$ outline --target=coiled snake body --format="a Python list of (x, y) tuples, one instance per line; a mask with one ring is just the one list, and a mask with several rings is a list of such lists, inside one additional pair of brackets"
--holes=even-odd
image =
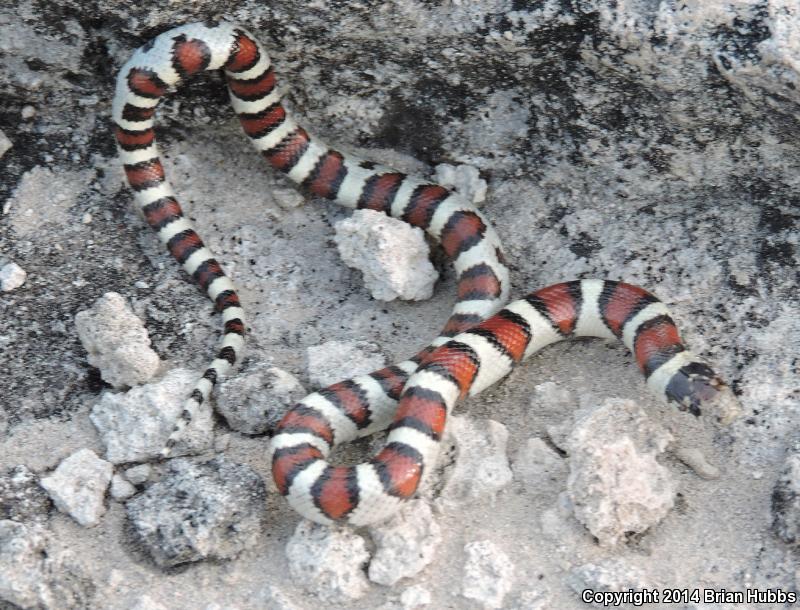
[[(231, 101), (246, 134), (268, 162), (313, 194), (348, 207), (378, 210), (421, 228), (439, 242), (457, 273), (458, 301), (440, 336), (409, 360), (334, 385), (306, 397), (286, 413), (272, 440), (273, 475), (280, 491), (303, 516), (319, 522), (346, 521), (359, 525), (384, 519), (415, 492), (423, 474), (431, 470), (448, 414), (459, 397), (474, 395), (507, 374), (513, 365), (546, 345), (570, 336), (618, 337), (633, 352), (653, 391), (697, 415), (708, 403), (720, 407), (721, 419), (729, 419), (734, 399), (713, 371), (685, 349), (666, 307), (643, 289), (617, 281), (583, 280), (553, 285), (500, 309), (508, 298), (509, 280), (499, 240), (489, 222), (460, 195), (445, 188), (332, 149), (300, 127), (282, 106), (269, 56), (253, 36), (238, 26), (223, 22), (216, 24), (191, 24), (166, 31), (138, 50), (119, 72), (113, 106), (116, 139), (127, 178), (149, 225), (222, 313), (224, 330), (221, 348), (190, 395), (164, 452), (175, 455), (184, 428), (207, 401), (214, 385), (232, 370), (244, 348), (245, 318), (234, 286), (185, 216), (164, 173), (155, 139), (153, 115), (162, 96), (186, 78), (201, 71), (224, 69)], [(390, 426), (387, 446), (367, 463), (352, 467), (331, 466), (325, 459), (333, 446)]]

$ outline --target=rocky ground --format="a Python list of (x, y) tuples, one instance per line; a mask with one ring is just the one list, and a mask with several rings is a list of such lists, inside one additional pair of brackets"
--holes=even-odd
[[(800, 215), (800, 7), (789, 0), (679, 2), (638, 0), (272, 2), (228, 0), (131, 4), (116, 0), (31, 0), (0, 5), (0, 362), (0, 607), (237, 610), (505, 608), (515, 610), (582, 608), (582, 589), (800, 589), (800, 443), (797, 219)], [(239, 131), (218, 74), (196, 80), (163, 104), (157, 119), (166, 165), (180, 199), (238, 286), (251, 321), (250, 352), (240, 375), (219, 389), (216, 414), (196, 422), (189, 457), (163, 462), (154, 457), (184, 394), (213, 352), (220, 324), (210, 305), (165, 253), (132, 206), (109, 132), (114, 74), (135, 48), (172, 25), (211, 18), (237, 20), (259, 35), (271, 53), (290, 106), (315, 133), (363, 156), (452, 183), (479, 201), (504, 241), (516, 295), (565, 279), (600, 276), (643, 284), (670, 304), (689, 344), (730, 380), (746, 414), (729, 428), (678, 412), (650, 397), (624, 347), (593, 341), (562, 343), (535, 356), (500, 384), (460, 405), (448, 425), (448, 450), (431, 482), (400, 516), (387, 524), (358, 530), (322, 528), (301, 520), (274, 490), (265, 453), (269, 430), (288, 403), (339, 375), (407, 357), (437, 333), (455, 298), (452, 276), (434, 247), (431, 269), (418, 241), (398, 293), (423, 298), (440, 272), (432, 298), (385, 301), (391, 291), (346, 265), (375, 234), (361, 229), (382, 224), (302, 195), (266, 168)], [(390, 223), (378, 231), (393, 244), (415, 239)], [(381, 439), (362, 442), (342, 454), (350, 460), (367, 455)], [(700, 600), (673, 607), (734, 608)], [(780, 607), (752, 602), (737, 607)]]

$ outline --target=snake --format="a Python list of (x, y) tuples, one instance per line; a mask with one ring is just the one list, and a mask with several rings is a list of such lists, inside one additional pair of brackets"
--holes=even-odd
[[(223, 21), (187, 24), (167, 30), (140, 47), (119, 71), (111, 110), (115, 136), (125, 176), (145, 220), (176, 260), (207, 295), (222, 316), (223, 330), (220, 348), (186, 399), (162, 452), (164, 458), (181, 454), (181, 438), (200, 410), (208, 408), (213, 387), (230, 375), (244, 353), (246, 318), (235, 287), (182, 210), (162, 164), (154, 130), (154, 115), (161, 100), (188, 78), (205, 71), (223, 70), (234, 110), (246, 135), (267, 162), (310, 194), (349, 208), (379, 211), (423, 230), (439, 244), (456, 272), (457, 298), (452, 314), (437, 337), (414, 356), (371, 373), (344, 380), (307, 396), (287, 410), (268, 445), (276, 488), (301, 515), (319, 523), (345, 522), (358, 526), (385, 520), (416, 492), (424, 476), (433, 471), (448, 415), (460, 398), (475, 395), (507, 375), (516, 364), (548, 345), (567, 338), (588, 336), (619, 340), (632, 351), (651, 391), (696, 416), (708, 408), (725, 424), (738, 414), (735, 396), (710, 366), (687, 350), (666, 305), (642, 288), (619, 281), (586, 279), (554, 284), (507, 305), (511, 282), (500, 239), (488, 220), (460, 192), (332, 148), (300, 126), (283, 105), (270, 58), (256, 37), (239, 25)], [(352, 466), (334, 466), (326, 459), (335, 446), (388, 428), (385, 446), (367, 462)]]

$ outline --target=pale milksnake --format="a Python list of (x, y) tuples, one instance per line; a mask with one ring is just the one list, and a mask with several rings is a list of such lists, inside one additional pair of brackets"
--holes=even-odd
[[(508, 298), (509, 282), (499, 240), (488, 221), (458, 194), (433, 184), (331, 149), (297, 125), (281, 105), (270, 60), (257, 40), (243, 28), (224, 23), (192, 24), (166, 31), (138, 50), (119, 72), (113, 110), (117, 141), (128, 180), (147, 221), (174, 256), (221, 310), (225, 329), (221, 349), (192, 392), (164, 453), (168, 455), (215, 385), (241, 357), (245, 329), (244, 314), (233, 286), (184, 215), (164, 174), (154, 136), (153, 115), (161, 97), (187, 77), (205, 70), (224, 69), (234, 108), (248, 136), (270, 164), (313, 193), (348, 207), (378, 210), (417, 226), (439, 241), (457, 271), (458, 301), (441, 335), (411, 359), (364, 376), (343, 381), (304, 398), (284, 416), (272, 441), (273, 475), (280, 491), (303, 516), (324, 523), (340, 520), (360, 525), (384, 519), (416, 491), (420, 480), (434, 462), (447, 415), (460, 395), (474, 395), (507, 374), (515, 363), (548, 344), (572, 336), (618, 337), (633, 351), (650, 387), (659, 395), (696, 414), (707, 405), (717, 408), (719, 419), (729, 420), (735, 412), (735, 398), (711, 369), (685, 349), (665, 306), (643, 289), (617, 281), (583, 280), (554, 285), (512, 303), (490, 318)], [(333, 446), (390, 426), (386, 448), (367, 463), (352, 467), (333, 467), (325, 460)]]

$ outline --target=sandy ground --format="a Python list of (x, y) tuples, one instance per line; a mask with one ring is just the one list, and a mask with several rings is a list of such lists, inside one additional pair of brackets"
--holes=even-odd
[[(800, 330), (797, 289), (800, 152), (798, 148), (797, 15), (790, 4), (711, 1), (702, 6), (638, 2), (450, 2), (442, 5), (404, 0), (390, 3), (177, 3), (128, 9), (121, 3), (28, 3), (0, 8), (1, 126), (12, 146), (0, 160), (0, 256), (27, 271), (26, 283), (0, 295), (0, 474), (21, 463), (41, 477), (78, 449), (106, 450), (88, 416), (103, 392), (113, 391), (88, 364), (73, 318), (109, 290), (123, 294), (146, 327), (165, 366), (202, 370), (217, 340), (219, 319), (134, 212), (110, 139), (110, 99), (115, 71), (135, 47), (170, 24), (219, 16), (246, 23), (270, 48), (293, 111), (326, 140), (373, 159), (426, 175), (442, 162), (474, 165), (489, 185), (483, 209), (503, 239), (516, 295), (575, 277), (607, 277), (642, 284), (670, 305), (689, 345), (728, 378), (746, 413), (728, 429), (676, 411), (650, 396), (624, 347), (592, 341), (563, 343), (538, 354), (496, 386), (460, 405), (455, 412), (485, 428), (487, 418), (508, 427), (507, 450), (515, 479), (494, 493), (447, 508), (433, 502), (442, 537), (429, 566), (390, 587), (370, 582), (361, 594), (335, 601), (291, 573), (286, 548), (300, 519), (273, 490), (268, 493), (264, 529), (238, 557), (159, 569), (130, 529), (125, 504), (107, 497), (107, 511), (97, 525), (86, 529), (55, 508), (37, 516), (49, 533), (51, 554), (71, 553), (90, 608), (279, 608), (270, 587), (279, 589), (295, 608), (413, 608), (407, 589), (422, 586), (430, 595), (429, 608), (482, 608), (482, 603), (464, 596), (465, 544), (489, 540), (514, 566), (501, 608), (585, 608), (571, 584), (579, 566), (617, 560), (640, 571), (649, 588), (797, 590), (797, 550), (772, 534), (771, 494), (782, 464), (797, 442)], [(289, 183), (271, 172), (251, 149), (227, 107), (220, 78), (210, 76), (169, 99), (158, 117), (166, 167), (184, 206), (239, 288), (252, 327), (247, 367), (266, 362), (295, 374), (309, 389), (306, 348), (333, 340), (374, 342), (389, 361), (403, 359), (436, 334), (455, 300), (452, 275), (445, 265), (433, 299), (415, 303), (374, 301), (357, 273), (341, 264), (333, 238), (333, 224), (350, 213), (318, 199), (287, 208)], [(599, 405), (609, 398), (632, 399), (676, 439), (659, 460), (677, 486), (674, 506), (658, 524), (614, 547), (600, 545), (573, 514), (566, 499), (567, 471), (534, 486), (520, 480), (518, 450), (531, 438), (558, 440), (554, 430), (572, 425), (576, 406)], [(268, 482), (267, 439), (232, 432), (219, 420), (217, 453), (252, 468)], [(705, 480), (676, 457), (676, 446), (697, 448), (720, 474)], [(703, 602), (676, 606), (689, 608), (776, 607)], [(365, 540), (368, 554), (375, 549), (370, 531), (353, 532)], [(570, 397), (553, 403), (550, 382)]]

